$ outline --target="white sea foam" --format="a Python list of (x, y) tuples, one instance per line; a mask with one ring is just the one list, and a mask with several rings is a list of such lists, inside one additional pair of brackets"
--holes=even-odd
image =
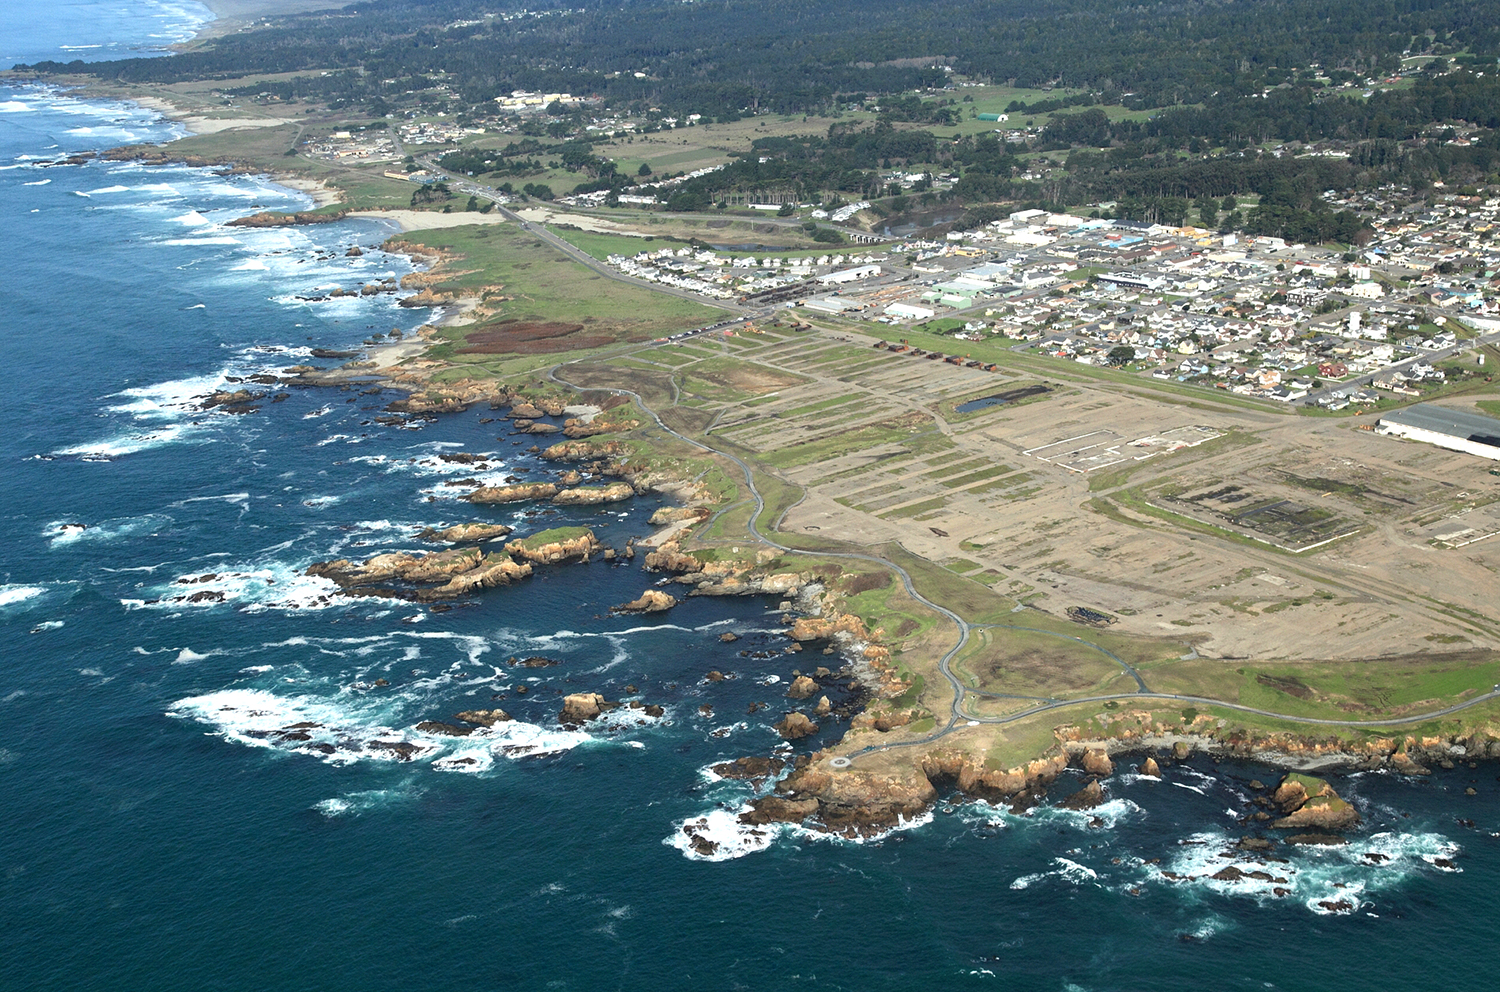
[(176, 610), (186, 607), (211, 608), (221, 605), (231, 605), (250, 613), (278, 610), (304, 610), (346, 607), (357, 598), (342, 596), (335, 582), (327, 578), (306, 575), (301, 568), (279, 563), (246, 567), (233, 567), (176, 578), (172, 583), (147, 590), (149, 598), (120, 600), (127, 609), (155, 608)]
[(148, 514), (140, 516), (108, 519), (87, 526), (73, 521), (57, 521), (49, 524), (42, 533), (49, 539), (49, 547), (60, 548), (79, 543), (111, 542), (125, 538), (153, 534), (170, 527), (174, 522), (172, 517), (158, 514)]
[(325, 699), (309, 696), (283, 696), (256, 689), (228, 689), (200, 696), (184, 698), (174, 703), (166, 715), (179, 718), (190, 718), (213, 727), (226, 739), (250, 746), (281, 749), (320, 756), (330, 763), (347, 763), (364, 759), (396, 760), (403, 750), (412, 758), (426, 757), (438, 749), (422, 741), (408, 740), (405, 734), (385, 725), (377, 705), (351, 698)]
[[(1225, 857), (1235, 841), (1223, 833), (1209, 831), (1192, 835), (1179, 845), (1177, 855), (1161, 866), (1143, 866), (1149, 879), (1166, 885), (1186, 887), (1265, 902), (1284, 898), (1297, 901), (1319, 915), (1349, 914), (1369, 906), (1369, 899), (1398, 884), (1417, 872), (1462, 870), (1454, 860), (1460, 853), (1459, 846), (1435, 832), (1396, 833), (1384, 832), (1364, 837), (1350, 837), (1344, 846), (1283, 846), (1277, 851), (1286, 861), (1261, 861), (1249, 854), (1234, 852), (1234, 857)], [(1231, 864), (1244, 874), (1240, 877), (1213, 878)]]
[(227, 245), (237, 245), (241, 243), (238, 239), (227, 236), (208, 236), (210, 237), (168, 239), (159, 243), (168, 246), (204, 246)]
[(199, 412), (199, 399), (227, 384), (228, 369), (216, 373), (191, 377), (123, 390), (117, 395), (127, 401), (108, 407), (108, 411), (156, 417), (178, 415), (185, 411)]
[(1056, 823), (1061, 822), (1083, 829), (1113, 829), (1120, 821), (1146, 816), (1144, 809), (1128, 799), (1116, 798), (1107, 801), (1091, 809), (1078, 811), (1068, 810), (1055, 806), (1041, 806), (1031, 811), (1031, 815), (1040, 820)]
[(130, 191), (129, 187), (121, 185), (112, 185), (90, 191), (92, 195), (126, 192)]
[(1054, 878), (1077, 887), (1084, 884), (1099, 884), (1099, 876), (1097, 872), (1079, 863), (1063, 857), (1055, 857), (1051, 863), (1054, 867), (1047, 871), (1021, 876), (1011, 882), (1010, 886), (1011, 890), (1023, 890), (1039, 882)]
[(739, 822), (739, 813), (748, 811), (750, 807), (746, 805), (734, 810), (717, 809), (675, 824), (673, 833), (664, 839), (663, 843), (676, 848), (691, 860), (718, 862), (736, 859), (768, 848), (784, 831), (783, 825), (775, 824), (752, 826)]
[(42, 186), (50, 184), (52, 181), (49, 177), (38, 181), (23, 183), (22, 186)]
[(564, 752), (595, 740), (589, 733), (541, 726), (520, 721), (507, 721), (460, 738), (392, 726), (399, 711), (414, 700), (409, 696), (364, 698), (344, 690), (331, 699), (305, 695), (284, 696), (263, 690), (239, 688), (178, 700), (167, 715), (193, 719), (211, 726), (226, 739), (251, 746), (266, 747), (312, 755), (334, 764), (366, 760), (431, 760), (432, 768), (443, 771), (482, 772), (492, 767), (496, 759), (517, 759)]
[(312, 808), (329, 817), (348, 815), (357, 815), (365, 812), (390, 806), (397, 803), (410, 801), (420, 796), (424, 790), (410, 787), (368, 790), (345, 793), (341, 796), (327, 799), (315, 804)]
[(168, 425), (154, 430), (132, 432), (95, 442), (80, 444), (57, 450), (54, 454), (65, 456), (76, 456), (88, 459), (106, 460), (136, 453), (180, 440), (186, 434), (186, 429), (178, 425)]
[(0, 585), (0, 607), (14, 606), (44, 595), (47, 591), (46, 587), (42, 586), (15, 584)]
[(12, 101), (0, 101), (0, 113), (15, 113), (34, 112), (36, 108), (23, 102), (11, 100)]

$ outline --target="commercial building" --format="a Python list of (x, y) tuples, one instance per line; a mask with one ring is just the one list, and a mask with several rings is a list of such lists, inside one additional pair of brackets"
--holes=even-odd
[(826, 285), (840, 284), (880, 275), (883, 271), (879, 265), (866, 265), (853, 268), (837, 271), (818, 277), (820, 282)]
[(1463, 410), (1429, 404), (1417, 404), (1410, 407), (1383, 415), (1376, 428), (1379, 433), (1432, 444), (1441, 447), (1500, 461), (1500, 420)]
[(886, 315), (906, 320), (923, 320), (930, 319), (935, 316), (935, 311), (931, 309), (902, 303), (893, 303), (883, 311)]
[(1162, 278), (1123, 272), (1104, 273), (1098, 277), (1100, 282), (1137, 290), (1158, 291), (1166, 285), (1166, 281)]

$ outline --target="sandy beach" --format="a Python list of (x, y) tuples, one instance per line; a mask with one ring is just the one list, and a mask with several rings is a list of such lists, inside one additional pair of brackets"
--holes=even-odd
[(336, 0), (199, 0), (215, 14), (215, 19), (204, 26), (194, 38), (194, 44), (241, 30), (260, 18), (322, 10), (336, 9), (346, 5)]
[[(475, 212), (463, 212), (443, 213), (435, 211), (420, 211), (407, 209), (353, 211), (347, 216), (380, 219), (397, 223), (403, 233), (414, 231), (486, 224), (497, 224), (506, 223), (506, 218), (494, 211), (486, 214)], [(295, 185), (278, 178), (283, 185)]]

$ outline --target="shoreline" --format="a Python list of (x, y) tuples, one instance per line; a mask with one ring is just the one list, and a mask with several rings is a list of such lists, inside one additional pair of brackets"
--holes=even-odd
[[(1223, 753), (1278, 769), (1334, 768), (1351, 770), (1387, 765), (1401, 773), (1409, 751), (1426, 755), (1430, 739), (1433, 755), (1457, 745), (1467, 754), (1470, 746), (1456, 741), (1485, 735), (1480, 757), (1500, 757), (1495, 738), (1480, 721), (1459, 724), (1460, 729), (1443, 738), (1407, 737), (1399, 748), (1393, 741), (1375, 765), (1369, 764), (1375, 754), (1360, 748), (1370, 737), (1353, 727), (1328, 727), (1324, 739), (1308, 734), (1277, 735), (1231, 715), (1218, 721), (1228, 740), (1212, 734), (1173, 734), (1164, 728), (1149, 739), (1065, 735), (1075, 729), (1070, 724), (1052, 723), (1048, 741), (1011, 768), (993, 768), (981, 753), (990, 732), (962, 733), (928, 741), (904, 728), (920, 721), (913, 714), (894, 714), (878, 693), (852, 719), (840, 741), (810, 755), (806, 765), (784, 781), (791, 799), (808, 816), (807, 803), (834, 811), (826, 832), (839, 833), (835, 824), (851, 822), (849, 810), (860, 810), (855, 818), (868, 828), (889, 825), (893, 817), (910, 817), (913, 809), (929, 810), (949, 784), (976, 798), (1035, 796), (1081, 757), (1099, 749), (1108, 754), (1177, 752), (1179, 744), (1188, 744), (1188, 753)], [(372, 349), (349, 375), (375, 375), (443, 413), (443, 397), (486, 390), (483, 380), (467, 379), (435, 385), (439, 373), (460, 367), (438, 360), (408, 362), (420, 358), (429, 346), (430, 331), (418, 338)], [(429, 212), (395, 208), (352, 211), (348, 216), (392, 222), (403, 232), (506, 222), (497, 215)], [(115, 97), (152, 109), (198, 134), (238, 127), (239, 121), (214, 122), (158, 97)], [(338, 194), (319, 181), (272, 168), (250, 169), (285, 187), (312, 196), (319, 207), (342, 201)], [(461, 323), (476, 301), (454, 300), (434, 324), (448, 326)], [(275, 126), (286, 121), (248, 120), (244, 126)], [(888, 715), (906, 717), (888, 727), (879, 725)], [(918, 699), (915, 711), (927, 712)], [(1318, 763), (1305, 765), (1309, 755)]]
[(197, 30), (190, 41), (172, 46), (173, 50), (183, 50), (241, 30), (262, 18), (343, 8), (347, 4), (336, 0), (197, 0), (215, 16)]

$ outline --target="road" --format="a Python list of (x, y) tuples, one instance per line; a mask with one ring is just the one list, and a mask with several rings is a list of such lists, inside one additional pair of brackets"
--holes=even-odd
[[(917, 590), (909, 571), (891, 560), (868, 554), (808, 551), (784, 545), (760, 531), (758, 521), (766, 506), (750, 465), (736, 455), (710, 447), (669, 427), (637, 392), (616, 388), (606, 391), (631, 398), (660, 430), (698, 449), (733, 461), (741, 471), (755, 508), (746, 527), (751, 536), (786, 554), (871, 562), (893, 570), (909, 597), (954, 623), (958, 634), (956, 643), (938, 660), (938, 669), (954, 691), (947, 723), (923, 738), (906, 741), (871, 745), (830, 761), (837, 767), (846, 767), (865, 754), (929, 744), (966, 726), (985, 724), (1005, 725), (1065, 707), (1113, 702), (1171, 701), (1209, 706), (1306, 725), (1360, 728), (1382, 728), (1409, 725), (1445, 717), (1500, 697), (1500, 687), (1469, 700), (1412, 716), (1378, 720), (1349, 720), (1292, 715), (1200, 696), (1152, 692), (1139, 672), (1117, 655), (1083, 638), (1044, 629), (998, 624), (970, 624), (955, 612), (928, 599)], [(1137, 692), (1105, 694), (1067, 699), (1039, 699), (1037, 705), (1005, 716), (981, 716), (970, 713), (965, 704), (969, 695), (990, 698), (1029, 698), (970, 689), (953, 673), (951, 665), (978, 629), (1012, 629), (1061, 638), (1089, 647), (1116, 662), (1138, 687)], [(574, 391), (585, 390), (557, 374), (570, 362), (549, 368), (548, 379)], [(795, 504), (781, 513), (771, 527), (777, 529)]]
[[(677, 297), (707, 306), (716, 307), (739, 317), (757, 313), (733, 303), (710, 300), (698, 294), (632, 277), (616, 270), (547, 230), (544, 225), (528, 222), (500, 202), (503, 195), (491, 187), (469, 180), (450, 177), (449, 181), (458, 192), (485, 199), (495, 204), (495, 208), (505, 219), (517, 223), (521, 230), (533, 235), (572, 259), (604, 277), (626, 284)], [(421, 163), (440, 177), (444, 175), (434, 161), (424, 159)]]
[(1472, 339), (1461, 341), (1452, 347), (1430, 352), (1425, 352), (1370, 373), (1364, 374), (1309, 393), (1302, 403), (1310, 405), (1320, 398), (1326, 397), (1337, 391), (1369, 385), (1375, 378), (1389, 375), (1393, 372), (1403, 372), (1415, 364), (1422, 362), (1433, 363), (1485, 345), (1500, 342), (1500, 332), (1494, 332)]

